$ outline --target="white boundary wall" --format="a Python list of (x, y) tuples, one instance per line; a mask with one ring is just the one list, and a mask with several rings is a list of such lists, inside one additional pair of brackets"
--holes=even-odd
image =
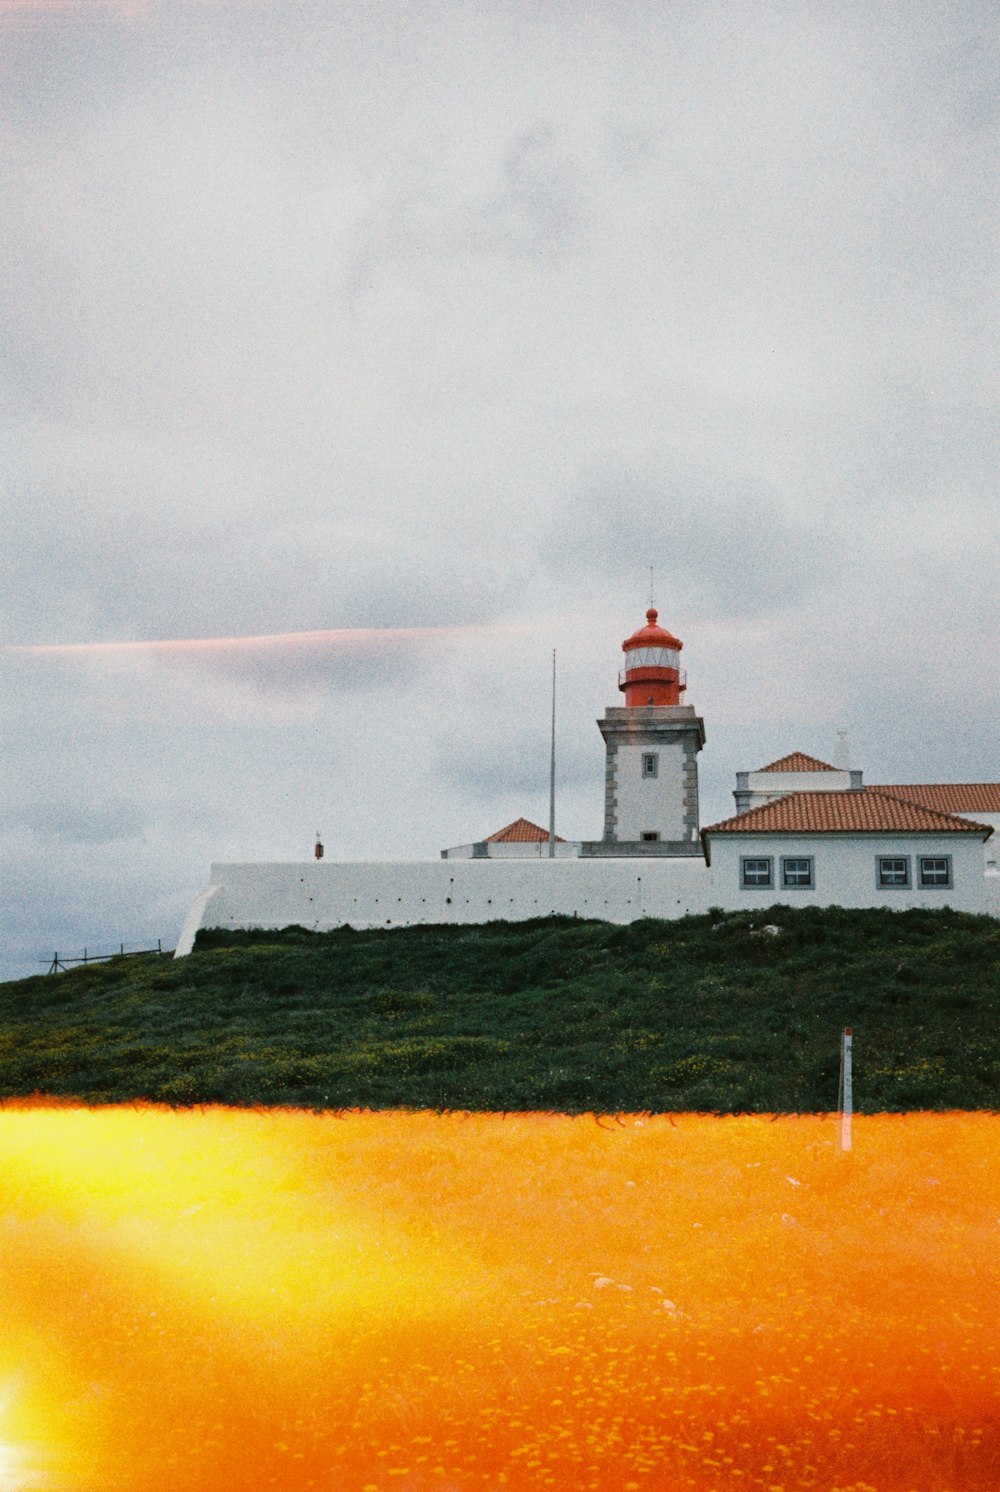
[(626, 923), (643, 917), (674, 918), (706, 911), (712, 903), (712, 874), (699, 857), (595, 860), (447, 860), (438, 862), (213, 864), (210, 887), (196, 899), (177, 943), (177, 957), (189, 953), (199, 928), (280, 928), (296, 924), (319, 932), (347, 924), (360, 929), (428, 923), (477, 924), (495, 920), (521, 920), (558, 914)]
[[(625, 923), (644, 917), (671, 919), (718, 909), (758, 911), (777, 904), (858, 907), (948, 907), (1000, 917), (1000, 875), (984, 875), (979, 841), (966, 836), (774, 837), (742, 835), (712, 837), (712, 868), (698, 858), (448, 860), (429, 862), (220, 863), (211, 867), (211, 885), (196, 898), (177, 942), (177, 957), (190, 953), (199, 928), (277, 929), (296, 924), (320, 932), (347, 924), (359, 929), (420, 924), (480, 924), (495, 920), (517, 921), (557, 914)], [(875, 861), (877, 855), (909, 855), (915, 874), (917, 854), (949, 854), (953, 864), (953, 887), (936, 889), (889, 889), (877, 887)], [(780, 887), (779, 867), (782, 854), (814, 857), (815, 889), (795, 891)], [(776, 883), (773, 889), (754, 891), (740, 888), (740, 855), (773, 856)]]

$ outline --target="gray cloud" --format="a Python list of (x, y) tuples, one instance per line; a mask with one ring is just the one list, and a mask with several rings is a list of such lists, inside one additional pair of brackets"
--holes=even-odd
[(916, 0), (904, 9), (732, 4), (534, 6), (399, 0), (39, 7), (28, 30), (0, 17), (5, 116), (0, 273), (3, 558), (0, 643), (64, 643), (490, 624), (434, 644), (243, 646), (197, 653), (1, 658), (6, 702), (3, 822), (51, 801), (48, 835), (10, 826), (0, 849), (4, 876), (24, 890), (11, 905), (11, 947), (48, 934), (119, 937), (182, 909), (214, 858), (295, 857), (320, 825), (333, 855), (422, 855), (488, 830), (499, 812), (529, 811), (538, 758), (545, 779), (548, 656), (560, 648), (561, 833), (599, 834), (601, 749), (593, 717), (614, 701), (619, 642), (641, 619), (651, 562), (664, 618), (685, 640), (692, 699), (707, 716), (703, 779), (713, 817), (729, 810), (732, 772), (796, 747), (829, 755), (834, 725), (847, 723), (870, 777), (995, 775), (996, 682), (987, 669), (996, 610), (994, 270), (988, 225), (995, 209), (993, 16), (984, 6)]
[(142, 838), (145, 826), (145, 817), (139, 804), (122, 798), (113, 797), (89, 802), (75, 800), (39, 800), (0, 813), (0, 832), (27, 831), (38, 839), (78, 845), (107, 845), (122, 841)]
[(662, 603), (668, 606), (680, 595), (686, 607), (721, 617), (752, 618), (783, 610), (821, 589), (836, 587), (847, 559), (842, 551), (830, 553), (831, 530), (838, 540), (840, 524), (804, 501), (800, 509), (788, 506), (788, 494), (779, 488), (769, 489), (748, 475), (741, 481), (729, 469), (704, 467), (665, 453), (640, 462), (609, 458), (594, 465), (566, 495), (555, 515), (545, 552), (555, 570), (615, 577), (622, 586), (638, 586), (643, 559), (652, 564)]
[(435, 182), (430, 163), (408, 163), (407, 178), (358, 225), (346, 269), (346, 286), (352, 299), (372, 286), (375, 277), (390, 266), (402, 265), (408, 274), (420, 262), (482, 256), (525, 257), (552, 265), (584, 249), (585, 217), (579, 171), (553, 125), (545, 121), (518, 135), (504, 149), (495, 184), (474, 198), (456, 184)]
[[(468, 734), (461, 740), (439, 740), (431, 764), (432, 773), (443, 784), (473, 800), (491, 804), (505, 802), (514, 805), (527, 798), (548, 804), (551, 742), (540, 723), (512, 728), (508, 725), (488, 734)], [(593, 787), (601, 776), (600, 741), (595, 730), (592, 738), (557, 741), (557, 776), (560, 789), (573, 789), (580, 786)], [(518, 808), (511, 816), (518, 817), (524, 810)]]

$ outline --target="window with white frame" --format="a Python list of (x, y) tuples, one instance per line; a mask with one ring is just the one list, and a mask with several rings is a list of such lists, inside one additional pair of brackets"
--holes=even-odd
[(658, 778), (658, 753), (642, 753), (642, 778)]
[(947, 888), (952, 886), (952, 862), (950, 854), (943, 856), (919, 856), (919, 885), (924, 888)]
[(811, 889), (814, 885), (814, 861), (812, 856), (799, 856), (797, 857), (782, 857), (781, 864), (781, 884), (784, 889)]
[(773, 861), (771, 857), (757, 857), (743, 856), (740, 861), (740, 876), (741, 886), (745, 889), (770, 889), (773, 885)]
[(879, 888), (908, 888), (910, 884), (910, 860), (908, 856), (879, 856), (877, 860), (877, 880)]

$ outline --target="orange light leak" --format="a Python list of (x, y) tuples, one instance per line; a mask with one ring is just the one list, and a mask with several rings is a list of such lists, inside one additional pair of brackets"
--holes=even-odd
[(982, 1114), (855, 1117), (853, 1152), (838, 1152), (835, 1121), (816, 1118), (473, 1116), (9, 1107), (0, 1112), (3, 1302), (0, 1318), (0, 1486), (118, 1492), (397, 1491), (486, 1488), (677, 1492), (753, 1488), (773, 1492), (994, 1492), (1000, 1484), (1000, 1207), (997, 1172), (1000, 1119)]

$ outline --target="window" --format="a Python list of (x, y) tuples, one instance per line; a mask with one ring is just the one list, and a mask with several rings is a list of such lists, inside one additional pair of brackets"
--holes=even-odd
[(626, 665), (629, 670), (641, 668), (669, 668), (678, 669), (680, 664), (679, 653), (673, 649), (658, 647), (641, 647), (630, 650), (627, 656)]
[(658, 755), (655, 753), (644, 753), (642, 756), (642, 778), (658, 778)]
[(642, 831), (640, 836), (642, 841), (647, 842), (658, 842), (660, 837), (659, 832), (657, 831)]
[(782, 886), (786, 889), (808, 889), (814, 887), (813, 857), (783, 857), (781, 862)]
[(773, 881), (773, 863), (771, 857), (741, 857), (741, 884), (744, 889), (768, 889), (772, 887)]
[(910, 884), (910, 862), (909, 857), (878, 857), (877, 864), (877, 879), (879, 887), (888, 888), (907, 888)]
[(948, 887), (952, 886), (951, 861), (951, 856), (921, 856), (919, 860), (919, 883), (921, 887)]

